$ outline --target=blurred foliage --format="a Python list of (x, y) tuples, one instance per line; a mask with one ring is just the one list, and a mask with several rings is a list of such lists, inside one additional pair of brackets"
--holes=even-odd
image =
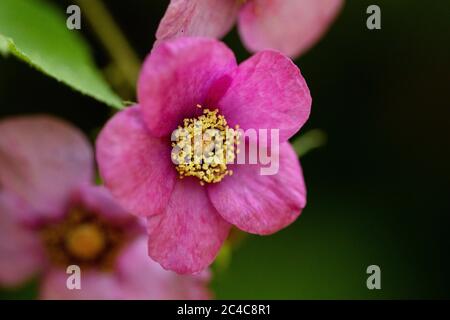
[(313, 129), (302, 134), (291, 141), (291, 143), (298, 156), (301, 157), (305, 155), (314, 149), (322, 147), (326, 144), (327, 137), (325, 132), (319, 129)]
[(29, 300), (37, 298), (38, 296), (39, 281), (36, 279), (34, 279), (29, 281), (21, 286), (16, 288), (11, 288), (2, 290), (0, 289), (0, 299), (5, 300), (25, 300), (23, 299)]

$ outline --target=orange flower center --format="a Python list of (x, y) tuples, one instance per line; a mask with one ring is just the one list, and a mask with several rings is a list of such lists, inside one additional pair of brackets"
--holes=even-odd
[(104, 232), (100, 229), (98, 225), (93, 223), (85, 223), (75, 227), (69, 231), (65, 238), (66, 245), (67, 249), (74, 257), (85, 260), (91, 260), (96, 258), (104, 249), (106, 245), (106, 238)]
[(52, 263), (64, 267), (75, 264), (83, 268), (95, 267), (102, 269), (112, 269), (118, 252), (125, 242), (126, 238), (123, 230), (98, 215), (78, 207), (70, 210), (68, 214), (61, 221), (50, 223), (41, 229), (41, 236), (48, 255)]

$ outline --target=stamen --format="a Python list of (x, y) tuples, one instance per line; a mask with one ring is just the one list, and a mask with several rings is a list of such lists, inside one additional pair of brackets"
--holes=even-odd
[[(218, 108), (212, 111), (208, 109), (203, 109), (203, 114), (196, 118), (185, 118), (183, 121), (183, 126), (179, 126), (175, 133), (172, 145), (173, 149), (172, 154), (172, 159), (176, 166), (180, 179), (190, 176), (196, 177), (200, 180), (200, 184), (220, 182), (226, 175), (232, 175), (232, 171), (227, 169), (227, 164), (233, 163), (238, 152), (239, 138), (238, 125), (234, 129), (229, 127), (224, 116), (219, 114)], [(196, 108), (203, 108), (200, 104)]]

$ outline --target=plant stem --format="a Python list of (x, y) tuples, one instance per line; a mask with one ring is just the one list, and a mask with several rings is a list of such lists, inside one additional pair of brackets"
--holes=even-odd
[(126, 38), (104, 5), (101, 0), (75, 0), (81, 8), (83, 14), (88, 21), (91, 27), (107, 51), (114, 63), (120, 71), (123, 77), (133, 90), (135, 89), (141, 62), (136, 54), (131, 47)]

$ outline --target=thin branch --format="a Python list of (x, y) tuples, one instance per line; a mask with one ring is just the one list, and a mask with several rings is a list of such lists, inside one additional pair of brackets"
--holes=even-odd
[(91, 27), (107, 51), (114, 63), (120, 71), (126, 81), (132, 89), (135, 89), (141, 62), (136, 54), (131, 47), (126, 38), (101, 0), (75, 0), (81, 8), (83, 14), (88, 21)]

